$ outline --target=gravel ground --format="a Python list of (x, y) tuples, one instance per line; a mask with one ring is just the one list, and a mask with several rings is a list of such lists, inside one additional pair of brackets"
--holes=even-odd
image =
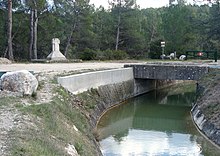
[(0, 64), (0, 71), (8, 71), (25, 70), (37, 72), (64, 72), (80, 70), (85, 69), (108, 69), (117, 68), (121, 68), (123, 67), (125, 63), (53, 63), (49, 64), (38, 63), (34, 64)]

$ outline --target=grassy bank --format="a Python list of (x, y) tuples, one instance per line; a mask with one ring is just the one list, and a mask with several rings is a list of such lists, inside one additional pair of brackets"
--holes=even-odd
[[(0, 107), (6, 106), (10, 103), (11, 107), (13, 107), (20, 112), (22, 120), (20, 126), (15, 128), (10, 131), (9, 135), (11, 142), (9, 151), (10, 155), (30, 156), (28, 155), (37, 156), (41, 155), (50, 156), (54, 156), (69, 155), (67, 149), (69, 145), (73, 145), (80, 156), (96, 156), (100, 154), (92, 132), (92, 130), (88, 118), (88, 110), (92, 109), (94, 104), (95, 104), (93, 100), (91, 104), (88, 100), (90, 100), (86, 93), (80, 95), (80, 100), (77, 96), (71, 95), (64, 89), (57, 85), (53, 90), (55, 95), (50, 103), (36, 103), (35, 99), (37, 95), (35, 97), (15, 98), (11, 98), (5, 97), (0, 99)], [(29, 106), (23, 103), (24, 100), (29, 102)], [(44, 87), (41, 85), (40, 89)]]

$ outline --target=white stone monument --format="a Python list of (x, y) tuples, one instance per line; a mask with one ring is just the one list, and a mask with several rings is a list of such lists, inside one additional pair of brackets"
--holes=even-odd
[(57, 38), (53, 38), (52, 41), (52, 51), (47, 57), (47, 59), (52, 60), (58, 61), (61, 60), (66, 60), (66, 57), (60, 52), (59, 48), (60, 40)]

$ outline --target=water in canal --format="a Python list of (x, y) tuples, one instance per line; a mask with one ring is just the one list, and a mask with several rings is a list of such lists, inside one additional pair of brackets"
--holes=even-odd
[(132, 99), (125, 103), (110, 110), (103, 115), (97, 126), (97, 134), (100, 141), (101, 149), (104, 156), (201, 156), (220, 156), (220, 150), (218, 149), (208, 141), (198, 132), (191, 119), (190, 113), (191, 105), (195, 97), (195, 85), (180, 85), (163, 90), (150, 92), (150, 93)]

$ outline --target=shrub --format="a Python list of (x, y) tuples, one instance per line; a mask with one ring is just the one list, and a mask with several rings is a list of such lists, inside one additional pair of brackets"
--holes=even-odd
[(83, 60), (118, 60), (125, 59), (129, 56), (128, 55), (125, 51), (119, 50), (115, 51), (117, 50), (112, 50), (108, 49), (103, 51), (97, 50), (97, 51), (90, 49), (89, 50), (88, 48), (83, 51), (79, 53), (79, 58)]
[(96, 51), (92, 50), (93, 49), (86, 48), (85, 50), (79, 53), (79, 58), (83, 60), (92, 60), (96, 59), (97, 55)]
[(116, 50), (118, 51), (114, 50), (106, 49), (108, 50), (103, 51), (104, 58), (107, 60), (119, 60), (127, 58), (128, 56), (126, 52), (121, 50)]

